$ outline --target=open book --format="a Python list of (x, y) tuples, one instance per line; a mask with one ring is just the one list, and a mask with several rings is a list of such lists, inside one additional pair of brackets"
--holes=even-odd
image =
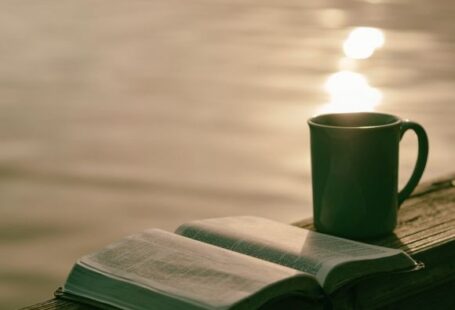
[(357, 279), (380, 273), (415, 269), (419, 265), (403, 251), (381, 247), (330, 236), (262, 218), (244, 216), (201, 220), (182, 225), (173, 233), (152, 229), (127, 237), (96, 252), (83, 257), (75, 264), (62, 290), (62, 297), (92, 303), (102, 308), (114, 307), (124, 309), (272, 309), (274, 304), (304, 304), (310, 300), (322, 299)]

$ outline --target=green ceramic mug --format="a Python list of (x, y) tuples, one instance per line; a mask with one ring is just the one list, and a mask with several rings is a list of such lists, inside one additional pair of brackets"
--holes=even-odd
[[(314, 225), (318, 231), (354, 239), (364, 239), (381, 236), (392, 232), (396, 226), (398, 209), (405, 199), (409, 196), (420, 180), (426, 164), (428, 153), (428, 138), (422, 126), (412, 121), (403, 120), (388, 113), (358, 113), (326, 114), (311, 118), (308, 122), (310, 128), (313, 196)], [(413, 130), (418, 136), (418, 157), (412, 176), (402, 190), (398, 192), (399, 143), (403, 135), (409, 129)]]

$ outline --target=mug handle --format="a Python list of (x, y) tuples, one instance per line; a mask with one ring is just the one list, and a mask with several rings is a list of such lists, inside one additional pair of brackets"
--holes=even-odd
[(402, 190), (398, 194), (398, 206), (400, 206), (404, 201), (412, 192), (417, 185), (424, 171), (426, 165), (428, 154), (428, 138), (426, 133), (423, 127), (418, 123), (407, 120), (403, 120), (401, 124), (400, 131), (400, 141), (403, 136), (407, 130), (411, 129), (416, 133), (418, 140), (418, 153), (417, 160), (415, 165), (414, 170), (409, 180)]

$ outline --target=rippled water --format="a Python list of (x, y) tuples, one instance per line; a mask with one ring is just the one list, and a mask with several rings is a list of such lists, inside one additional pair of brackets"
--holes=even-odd
[[(0, 5), (0, 203), (0, 308), (13, 308), (50, 298), (52, 291), (62, 283), (73, 262), (80, 256), (124, 235), (150, 227), (170, 229), (189, 219), (238, 214), (255, 214), (290, 222), (311, 215), (310, 177), (307, 117), (328, 111), (373, 110), (396, 114), (419, 122), (427, 129), (431, 144), (430, 157), (424, 180), (453, 171), (454, 154), (454, 101), (455, 5), (449, 1), (275, 1), (80, 1), (47, 1), (3, 1)], [(414, 137), (407, 135), (401, 145), (401, 183), (408, 177), (414, 163), (416, 148)]]

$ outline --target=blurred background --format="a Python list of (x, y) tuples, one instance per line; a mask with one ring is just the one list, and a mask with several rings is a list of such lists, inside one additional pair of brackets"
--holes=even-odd
[[(455, 2), (447, 0), (298, 1), (294, 0), (188, 0), (112, 1), (2, 0), (0, 7), (0, 309), (13, 309), (51, 298), (54, 290), (61, 285), (76, 259), (120, 237), (152, 227), (174, 230), (179, 224), (192, 219), (243, 214), (260, 215), (289, 223), (312, 215), (311, 196), (308, 118), (316, 114), (333, 111), (382, 111), (420, 122), (427, 130), (430, 140), (430, 157), (423, 180), (453, 172), (454, 154)], [(412, 171), (417, 151), (415, 135), (409, 134), (402, 140), (400, 159), (400, 183), (404, 183)]]

